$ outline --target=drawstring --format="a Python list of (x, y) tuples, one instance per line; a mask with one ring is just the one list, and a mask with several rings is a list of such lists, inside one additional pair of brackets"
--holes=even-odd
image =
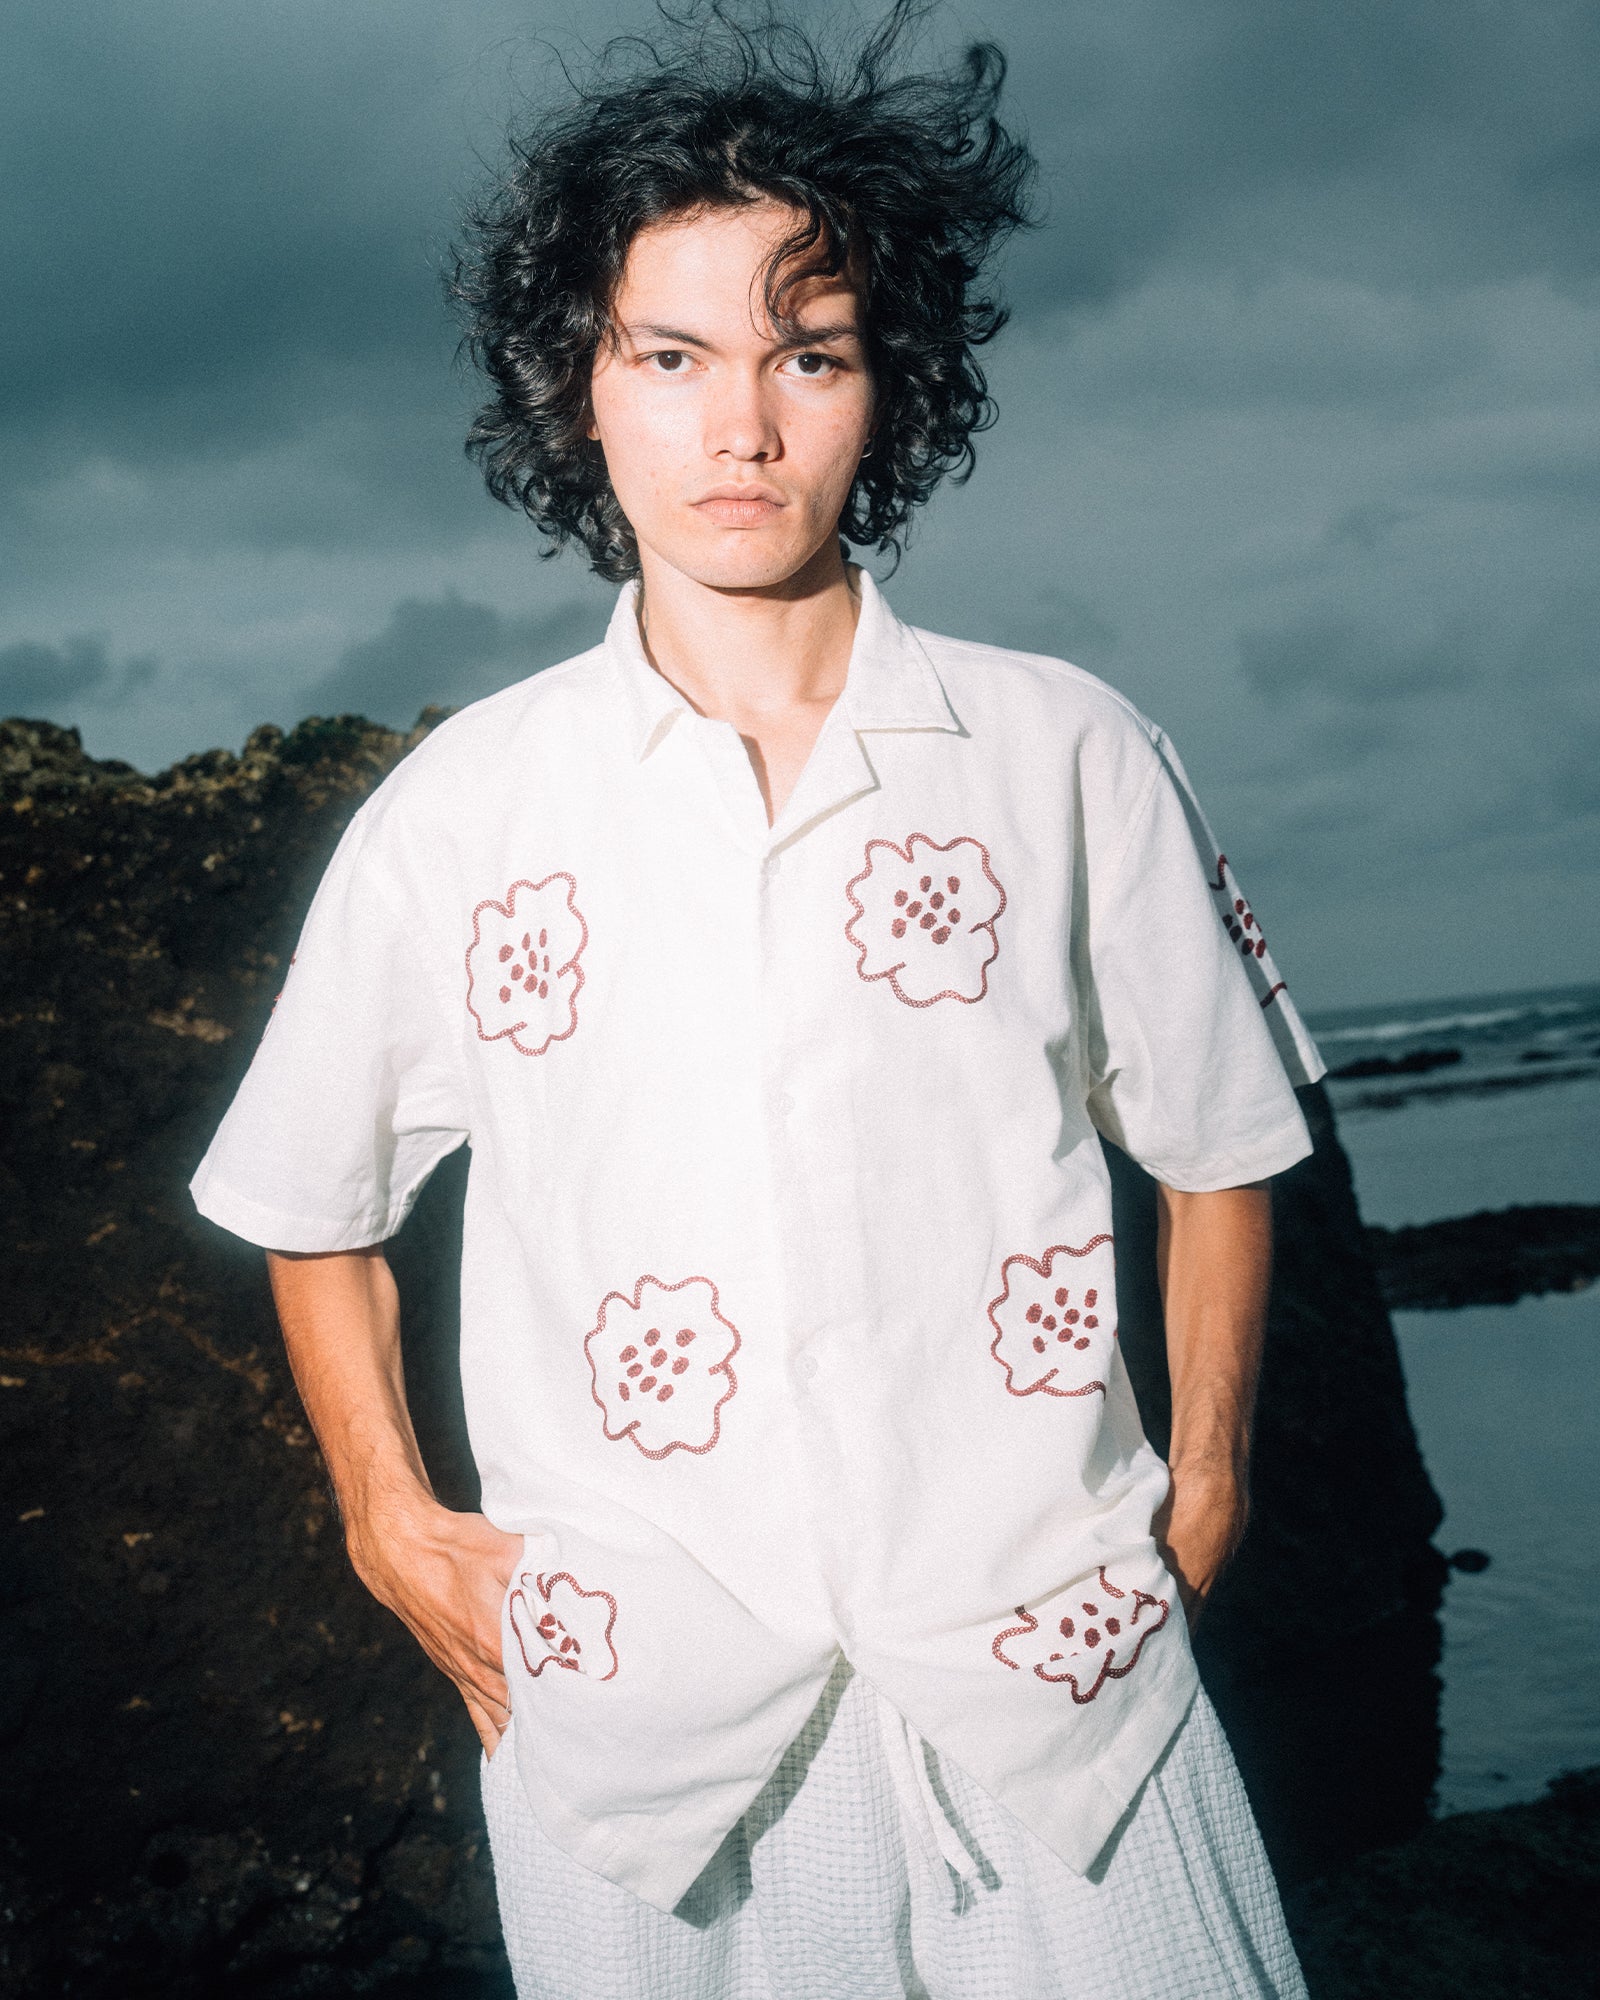
[(942, 1859), (957, 1877), (961, 1908), (977, 1882), (973, 1860), (937, 1798), (928, 1773), (925, 1744), (890, 1702), (875, 1690), (881, 1733), (886, 1759), (903, 1818), (936, 1869)]

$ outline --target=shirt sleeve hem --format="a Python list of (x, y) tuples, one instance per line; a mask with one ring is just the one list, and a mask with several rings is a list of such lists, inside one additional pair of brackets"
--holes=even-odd
[(264, 1248), (291, 1253), (324, 1253), (370, 1247), (395, 1235), (405, 1218), (406, 1207), (372, 1208), (347, 1217), (308, 1217), (274, 1209), (230, 1188), (201, 1169), (189, 1186), (198, 1213), (231, 1233)]
[(1146, 1156), (1139, 1157), (1139, 1164), (1156, 1180), (1176, 1191), (1202, 1193), (1260, 1182), (1288, 1169), (1313, 1152), (1313, 1142), (1305, 1120), (1298, 1108), (1272, 1134), (1248, 1150), (1202, 1160), (1164, 1160)]

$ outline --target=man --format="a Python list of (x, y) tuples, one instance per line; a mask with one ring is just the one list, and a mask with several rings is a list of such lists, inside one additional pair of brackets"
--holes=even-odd
[[(973, 287), (987, 250), (1020, 216), (1027, 156), (993, 119), (999, 55), (979, 49), (957, 79), (889, 76), (901, 8), (842, 83), (749, 35), (595, 90), (526, 141), (457, 280), (497, 396), (473, 432), (493, 489), (623, 585), (604, 645), (469, 709), (436, 731), (358, 813), (323, 881), (264, 1045), (194, 1183), (201, 1210), (266, 1248), (290, 1356), (336, 1488), (356, 1569), (458, 1685), (485, 1747), (485, 1793), (506, 1936), (521, 1995), (1192, 1996), (1304, 1992), (1238, 1774), (1194, 1670), (1187, 1629), (1239, 1539), (1270, 1251), (1267, 1178), (1310, 1150), (1291, 1086), (1321, 1071), (1162, 735), (1104, 685), (1062, 663), (911, 631), (840, 541), (889, 545), (988, 412), (972, 350), (1003, 318)], [(405, 1408), (395, 1290), (381, 1252), (435, 1163), (470, 1139), (461, 1365), (484, 1514), (452, 1515), (433, 1500)], [(1174, 1422), (1169, 1464), (1144, 1439), (1117, 1341), (1104, 1132), (1159, 1178)]]

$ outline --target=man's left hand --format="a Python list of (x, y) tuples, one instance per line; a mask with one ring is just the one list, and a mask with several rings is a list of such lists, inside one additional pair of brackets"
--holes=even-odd
[(1191, 1634), (1195, 1631), (1210, 1591), (1243, 1539), (1249, 1512), (1248, 1487), (1243, 1477), (1230, 1469), (1207, 1464), (1190, 1467), (1172, 1465), (1169, 1493), (1151, 1521), (1159, 1552), (1177, 1582)]

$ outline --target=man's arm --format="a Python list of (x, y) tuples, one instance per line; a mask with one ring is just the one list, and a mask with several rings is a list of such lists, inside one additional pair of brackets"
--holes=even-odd
[(1199, 1621), (1207, 1595), (1244, 1536), (1249, 1506), (1247, 1471), (1271, 1273), (1272, 1231), (1270, 1194), (1263, 1183), (1204, 1193), (1187, 1193), (1159, 1186), (1158, 1270), (1165, 1313), (1167, 1352), (1172, 1395), (1172, 1430), (1168, 1459), (1173, 1484), (1152, 1525), (1161, 1551), (1178, 1582), (1192, 1631)]
[(266, 1254), (274, 1295), (295, 1379), (330, 1473), (353, 1566), (369, 1590), (407, 1624), (431, 1658), (458, 1686), (486, 1751), (492, 1754), (508, 1721), (508, 1692), (502, 1668), (500, 1610), (522, 1544), (477, 1514), (454, 1513), (437, 1502), (423, 1466), (405, 1396), (396, 1287), (381, 1249), (311, 1255)]

